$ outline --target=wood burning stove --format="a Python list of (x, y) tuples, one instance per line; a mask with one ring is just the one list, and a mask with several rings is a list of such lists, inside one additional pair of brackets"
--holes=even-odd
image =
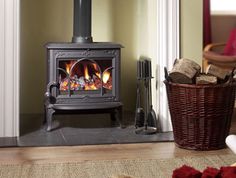
[(120, 100), (120, 53), (122, 46), (119, 44), (104, 42), (92, 42), (91, 31), (91, 0), (74, 0), (74, 35), (72, 39), (72, 43), (50, 43), (46, 44), (47, 52), (47, 67), (48, 71), (47, 78), (47, 87), (45, 95), (45, 120), (47, 123), (47, 131), (52, 130), (52, 115), (55, 113), (68, 113), (81, 112), (87, 110), (95, 112), (99, 111), (110, 112), (111, 114), (111, 119), (118, 119), (120, 122), (122, 118), (122, 104)]

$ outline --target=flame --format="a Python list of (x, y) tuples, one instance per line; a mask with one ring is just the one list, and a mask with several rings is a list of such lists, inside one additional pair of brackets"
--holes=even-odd
[(98, 88), (94, 85), (96, 84), (87, 84), (89, 85), (85, 85), (85, 90), (97, 90)]
[(99, 71), (98, 67), (96, 63), (92, 63), (93, 67), (94, 67), (95, 71)]
[(70, 70), (72, 66), (76, 61), (70, 61), (65, 64), (66, 70), (67, 73), (70, 74)]
[(103, 74), (103, 80), (102, 78), (103, 82), (103, 83), (107, 83), (108, 79), (109, 81), (110, 76), (110, 72), (109, 71), (105, 71)]
[(69, 81), (65, 80), (60, 84), (60, 90), (65, 91), (68, 89), (68, 82)]
[(85, 67), (84, 65), (84, 75), (85, 79), (89, 80), (90, 76), (89, 75), (87, 64)]
[(78, 88), (79, 85), (73, 82), (71, 82), (71, 87), (70, 85), (71, 89), (72, 90), (76, 90), (74, 89)]
[(60, 89), (64, 91), (68, 90), (67, 89), (68, 83), (67, 81), (63, 81), (60, 86)]
[(94, 63), (92, 64), (94, 68), (95, 74), (97, 77), (101, 78), (101, 77), (98, 66), (96, 63)]

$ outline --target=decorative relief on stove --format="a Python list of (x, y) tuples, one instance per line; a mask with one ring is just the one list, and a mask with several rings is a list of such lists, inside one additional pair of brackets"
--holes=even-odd
[(66, 58), (72, 56), (67, 52), (58, 52), (55, 54), (55, 58)]
[(92, 97), (88, 95), (80, 95), (80, 97), (79, 98), (83, 100), (87, 100)]
[(88, 50), (83, 51), (82, 54), (84, 56), (91, 56), (95, 54), (95, 52), (88, 49)]
[(94, 51), (87, 49), (87, 50), (72, 52), (66, 52), (62, 51), (58, 52), (55, 54), (55, 58), (69, 58), (77, 56), (83, 56), (90, 57), (94, 55), (95, 55), (95, 51)]
[(106, 54), (117, 55), (117, 50), (104, 50), (104, 54)]
[(116, 98), (113, 96), (111, 97), (103, 98), (107, 101), (112, 101)]
[(68, 96), (67, 98), (57, 98), (57, 104), (79, 104), (93, 102), (108, 102), (115, 101), (115, 97), (91, 97), (79, 98), (81, 97), (76, 98), (72, 98)]

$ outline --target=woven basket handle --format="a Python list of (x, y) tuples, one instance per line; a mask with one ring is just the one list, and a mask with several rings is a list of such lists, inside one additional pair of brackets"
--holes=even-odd
[(164, 67), (164, 72), (166, 81), (169, 82), (170, 80), (170, 78), (166, 67)]

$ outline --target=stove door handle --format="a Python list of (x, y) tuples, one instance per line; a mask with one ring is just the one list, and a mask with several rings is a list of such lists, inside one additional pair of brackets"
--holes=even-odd
[(52, 89), (55, 87), (59, 89), (59, 83), (57, 82), (50, 82), (49, 84), (48, 82), (47, 89), (47, 90), (45, 94), (45, 99), (51, 104), (57, 103), (56, 102), (56, 96), (55, 98), (52, 94)]

